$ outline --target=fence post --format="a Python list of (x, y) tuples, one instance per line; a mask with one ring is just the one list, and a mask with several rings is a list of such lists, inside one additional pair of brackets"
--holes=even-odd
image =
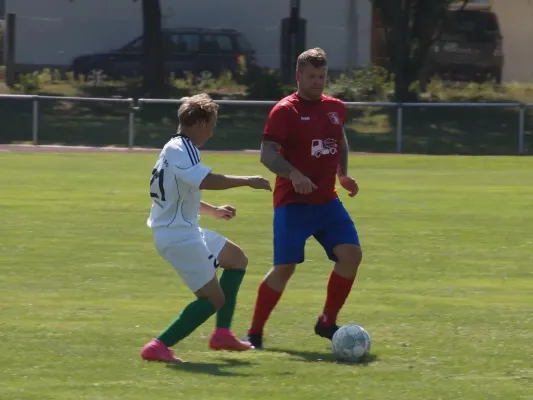
[(520, 155), (524, 154), (524, 150), (525, 118), (525, 107), (524, 105), (520, 105), (519, 114), (519, 122), (518, 143), (518, 155)]
[(134, 145), (135, 129), (135, 103), (134, 99), (130, 99), (129, 114), (128, 120), (129, 118), (128, 127), (128, 149), (132, 149)]
[(38, 96), (34, 96), (32, 100), (32, 141), (33, 145), (37, 146), (38, 144), (39, 128), (39, 100)]
[(397, 153), (402, 153), (402, 147), (403, 125), (403, 107), (401, 103), (397, 103), (397, 110), (396, 131), (396, 137), (397, 149)]
[(8, 13), (6, 21), (4, 40), (4, 60), (6, 68), (5, 71), (5, 80), (7, 85), (11, 87), (15, 84), (16, 76), (15, 68), (16, 62), (16, 19), (17, 21), (16, 14), (12, 13)]

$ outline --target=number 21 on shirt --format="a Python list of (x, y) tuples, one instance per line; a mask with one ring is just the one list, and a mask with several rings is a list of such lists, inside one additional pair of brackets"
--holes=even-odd
[(150, 195), (152, 199), (156, 199), (160, 201), (166, 201), (165, 195), (164, 184), (164, 179), (165, 167), (169, 164), (162, 158), (160, 158), (152, 171), (152, 175), (150, 181)]

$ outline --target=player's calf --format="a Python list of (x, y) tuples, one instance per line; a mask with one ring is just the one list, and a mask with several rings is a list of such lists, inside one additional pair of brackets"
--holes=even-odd
[(320, 336), (331, 340), (334, 334), (338, 330), (337, 319), (338, 315), (350, 293), (360, 264), (362, 259), (362, 252), (360, 246), (353, 244), (343, 244), (335, 247), (334, 252), (337, 261), (328, 281), (326, 300), (322, 314), (319, 317), (314, 329), (316, 334)]
[(209, 340), (209, 347), (214, 350), (244, 351), (254, 348), (249, 342), (237, 339), (231, 330), (232, 322), (236, 306), (237, 296), (246, 271), (248, 259), (243, 251), (240, 247), (228, 240), (220, 252), (217, 257), (220, 267), (224, 269), (220, 277), (220, 287), (225, 299), (224, 305), (217, 310), (216, 321), (216, 326)]
[(215, 277), (205, 285), (202, 288), (195, 292), (195, 295), (199, 298), (203, 298), (209, 301), (214, 307), (216, 311), (220, 310), (224, 306), (225, 302), (225, 296), (220, 286), (216, 277)]

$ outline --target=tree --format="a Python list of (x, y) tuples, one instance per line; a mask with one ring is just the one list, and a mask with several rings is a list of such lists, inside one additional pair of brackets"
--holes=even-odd
[[(424, 66), (432, 44), (438, 36), (450, 5), (457, 2), (456, 0), (371, 0), (379, 17), (383, 24), (389, 59), (389, 67), (394, 74), (395, 84), (395, 97), (397, 101), (406, 101), (413, 99), (414, 95), (411, 90), (412, 85), (419, 77), (420, 72)], [(461, 0), (463, 9), (469, 0)]]
[(163, 94), (165, 90), (164, 54), (162, 32), (162, 20), (160, 0), (142, 0), (143, 30), (143, 92), (148, 95), (159, 96)]

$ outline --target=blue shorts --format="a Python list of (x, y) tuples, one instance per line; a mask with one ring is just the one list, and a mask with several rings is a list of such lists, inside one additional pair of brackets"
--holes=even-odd
[(304, 250), (307, 239), (312, 235), (321, 244), (330, 260), (337, 261), (332, 249), (341, 244), (351, 244), (360, 245), (358, 234), (355, 225), (339, 198), (321, 205), (305, 204), (291, 204), (275, 208), (274, 213), (274, 265), (287, 264), (296, 264), (304, 262)]

